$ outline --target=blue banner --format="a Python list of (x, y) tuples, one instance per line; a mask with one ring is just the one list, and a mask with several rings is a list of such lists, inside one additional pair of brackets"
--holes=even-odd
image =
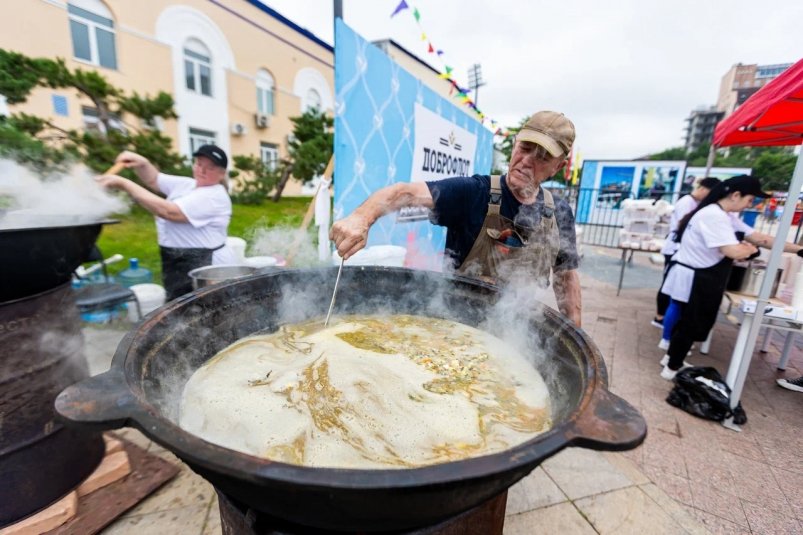
[[(439, 95), (338, 19), (335, 26), (335, 139), (334, 220), (340, 219), (351, 213), (374, 192), (393, 183), (436, 179), (451, 176), (444, 170), (455, 171), (461, 174), (489, 174), (491, 169), (493, 134), (458, 107)], [(414, 268), (440, 269), (445, 241), (445, 229), (431, 225), (428, 221), (399, 222), (395, 213), (380, 219), (369, 232), (369, 245), (391, 244), (404, 246), (408, 248), (407, 264)]]

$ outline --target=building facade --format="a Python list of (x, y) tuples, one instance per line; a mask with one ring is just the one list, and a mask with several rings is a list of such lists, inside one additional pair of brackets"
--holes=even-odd
[[(231, 155), (260, 155), (265, 162), (274, 162), (286, 155), (287, 139), (293, 128), (290, 118), (314, 106), (327, 112), (334, 109), (334, 78), (333, 47), (256, 0), (184, 0), (180, 3), (162, 0), (28, 0), (17, 3), (0, 22), (0, 47), (34, 57), (63, 58), (69, 68), (94, 69), (125, 92), (153, 95), (163, 90), (173, 96), (178, 119), (164, 121), (159, 127), (174, 140), (174, 149), (188, 157), (200, 144), (215, 142)], [(45, 118), (65, 129), (98, 127), (97, 113), (91, 102), (66, 89), (37, 89), (25, 104), (5, 106), (9, 113), (24, 111)], [(292, 181), (285, 192), (290, 195), (301, 193), (300, 183)]]
[(701, 107), (692, 111), (686, 121), (684, 146), (687, 152), (691, 152), (700, 147), (700, 145), (711, 142), (716, 125), (723, 117), (724, 113), (713, 107)]
[(753, 94), (792, 65), (792, 63), (761, 65), (756, 64), (746, 65), (740, 63), (731, 67), (722, 78), (720, 86), (716, 109), (723, 112), (725, 118)]

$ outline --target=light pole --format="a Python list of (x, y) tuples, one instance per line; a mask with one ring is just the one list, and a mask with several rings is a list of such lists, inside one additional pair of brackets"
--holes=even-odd
[(468, 75), (469, 77), (469, 87), (474, 90), (474, 96), (473, 100), (475, 105), (478, 104), (478, 91), (479, 87), (486, 85), (482, 78), (481, 68), (481, 64), (475, 64), (470, 67)]

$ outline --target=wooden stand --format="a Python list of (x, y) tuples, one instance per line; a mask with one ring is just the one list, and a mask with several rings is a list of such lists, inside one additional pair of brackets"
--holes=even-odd
[(178, 473), (179, 468), (154, 455), (150, 455), (135, 445), (107, 434), (104, 438), (106, 445), (105, 456), (96, 470), (74, 490), (47, 508), (1, 530), (0, 535), (26, 535), (79, 533), (90, 535), (98, 532), (126, 511), (141, 501)]

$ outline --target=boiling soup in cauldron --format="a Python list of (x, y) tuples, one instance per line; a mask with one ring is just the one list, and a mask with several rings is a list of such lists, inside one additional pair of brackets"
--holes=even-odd
[(499, 452), (531, 439), (551, 426), (548, 390), (534, 366), (515, 348), (490, 334), (453, 321), (407, 315), (342, 316), (323, 330), (320, 320), (284, 326), (275, 333), (244, 338), (227, 347), (198, 369), (187, 382), (181, 399), (180, 427), (213, 443), (245, 453), (287, 463), (319, 467), (356, 468), (411, 468)]

